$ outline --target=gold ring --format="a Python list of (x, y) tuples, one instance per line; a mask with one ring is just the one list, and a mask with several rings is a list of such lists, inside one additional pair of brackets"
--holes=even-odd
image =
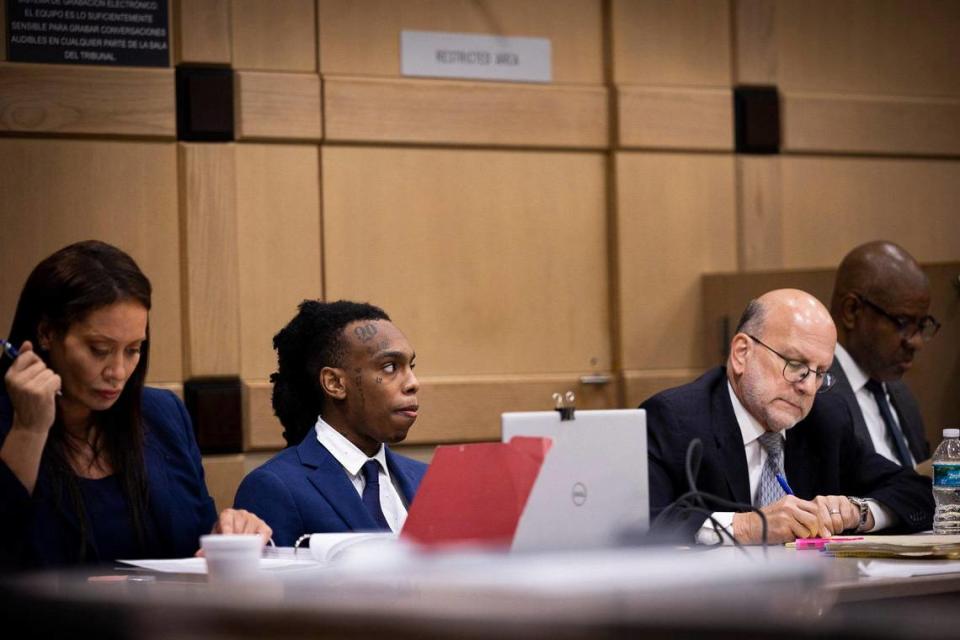
[(839, 515), (840, 513), (840, 511), (838, 510), (830, 510), (829, 512), (830, 514), (834, 514)]

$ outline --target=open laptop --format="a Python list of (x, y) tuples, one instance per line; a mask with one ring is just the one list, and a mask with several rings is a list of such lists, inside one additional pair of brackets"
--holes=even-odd
[(624, 531), (645, 532), (649, 525), (649, 504), (646, 435), (646, 415), (643, 409), (625, 410), (577, 410), (573, 420), (561, 421), (559, 411), (502, 413), (502, 439), (505, 443), (515, 436), (551, 437), (553, 444), (536, 479), (519, 522), (512, 546), (513, 551), (539, 551), (612, 547)]

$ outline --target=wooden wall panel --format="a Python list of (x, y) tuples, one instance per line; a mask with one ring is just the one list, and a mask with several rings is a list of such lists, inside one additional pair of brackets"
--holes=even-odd
[(78, 240), (99, 239), (115, 244), (132, 255), (153, 285), (153, 307), (150, 318), (152, 348), (149, 381), (172, 382), (181, 380), (181, 316), (176, 153), (173, 143), (1, 138), (0, 149), (0, 218), (3, 222), (0, 243), (3, 267), (0, 283), (0, 332), (7, 333), (18, 297), (27, 275), (39, 261), (61, 247)]
[(648, 154), (621, 152), (616, 156), (617, 211), (619, 278), (619, 328), (622, 346), (622, 367), (626, 370), (698, 368), (703, 367), (700, 294), (700, 276), (704, 271), (736, 268), (736, 231), (733, 157), (728, 155)]
[(781, 156), (755, 155), (738, 155), (736, 159), (737, 223), (738, 266), (742, 270), (768, 269), (782, 267), (784, 246), (781, 195)]
[(599, 83), (603, 82), (602, 3), (597, 0), (419, 0), (318, 0), (320, 70), (324, 75), (331, 74), (395, 77), (400, 75), (400, 31), (405, 30), (438, 31), (550, 38), (552, 47), (553, 81), (557, 83)]
[(604, 159), (601, 154), (330, 147), (323, 149), (323, 192), (326, 297), (368, 299), (385, 307), (418, 350), (422, 375), (520, 374), (607, 371), (610, 365), (604, 175)]
[(733, 112), (733, 99), (730, 89), (685, 89), (626, 85), (618, 88), (618, 104), (619, 147), (624, 148), (652, 148), (732, 151), (734, 147)]
[(777, 0), (775, 8), (778, 61), (778, 84), (782, 89), (841, 93), (960, 97), (960, 75), (957, 71), (957, 61), (960, 57), (960, 3), (937, 0), (848, 0), (842, 3), (831, 0)]
[(669, 85), (727, 87), (730, 83), (730, 8), (728, 0), (613, 0), (611, 5), (612, 15), (612, 46), (614, 62), (613, 78), (616, 84)]
[(224, 509), (232, 507), (237, 488), (245, 475), (245, 457), (241, 454), (231, 454), (229, 455), (208, 455), (203, 457), (202, 461), (207, 489), (214, 501), (218, 513)]
[(236, 139), (318, 140), (322, 138), (321, 90), (319, 76), (312, 74), (275, 73), (240, 71), (235, 74), (236, 130)]
[(240, 334), (240, 374), (246, 380), (266, 380), (276, 368), (276, 357), (272, 347), (272, 336), (292, 318), (299, 303), (306, 298), (316, 299), (322, 297), (319, 155), (316, 145), (236, 145), (237, 215)]
[(240, 352), (236, 193), (237, 187), (234, 146), (226, 144), (180, 143), (179, 148), (180, 176), (180, 202), (184, 311), (184, 376), (237, 375), (240, 370)]
[(625, 407), (633, 409), (655, 394), (668, 389), (686, 384), (694, 380), (702, 374), (705, 369), (681, 369), (638, 371), (630, 371), (624, 373)]
[(177, 0), (171, 22), (175, 24), (176, 47), (174, 64), (185, 63), (231, 64), (231, 39), (230, 0)]
[(956, 260), (960, 253), (960, 228), (957, 205), (960, 200), (960, 162), (927, 160), (795, 157), (781, 158), (783, 245), (784, 251), (783, 266), (789, 268), (833, 267), (852, 246), (874, 239), (890, 239), (902, 244), (919, 260), (926, 262)]
[(382, 80), (358, 78), (328, 78), (324, 85), (327, 140), (335, 141), (447, 143), (522, 146), (603, 148), (609, 143), (607, 91), (601, 87), (537, 86), (513, 84), (426, 80)]
[(776, 84), (778, 73), (777, 5), (775, 0), (734, 0), (732, 17), (735, 36), (734, 40), (732, 77), (735, 84), (758, 84), (763, 85)]
[(92, 134), (172, 138), (176, 135), (174, 82), (173, 70), (156, 69), (0, 63), (0, 132), (15, 132), (70, 134)]
[(283, 436), (283, 427), (273, 412), (271, 400), (272, 384), (267, 381), (251, 381), (245, 380), (242, 387), (244, 431), (243, 443), (244, 451), (271, 450), (278, 450), (286, 446)]
[(232, 52), (233, 68), (240, 69), (315, 72), (317, 68), (316, 17), (314, 0), (231, 0)]
[(947, 155), (960, 156), (960, 99), (883, 97), (830, 94), (787, 93), (782, 96), (783, 122), (783, 150), (787, 152), (812, 152), (879, 153), (902, 155)]
[(484, 377), (467, 376), (435, 377), (420, 377), (421, 387), (418, 397), (421, 409), (417, 422), (409, 433), (405, 442), (409, 444), (499, 440), (501, 436), (500, 414), (509, 411), (546, 411), (554, 408), (552, 393), (573, 391), (576, 397), (576, 406), (581, 409), (598, 409), (616, 406), (618, 394), (617, 384), (597, 385), (583, 385), (575, 375), (554, 374), (531, 376), (504, 375)]

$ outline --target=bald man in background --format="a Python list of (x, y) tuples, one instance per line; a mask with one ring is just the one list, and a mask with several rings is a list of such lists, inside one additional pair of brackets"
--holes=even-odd
[[(828, 311), (814, 296), (796, 289), (770, 291), (748, 305), (733, 337), (726, 367), (717, 367), (689, 384), (657, 394), (640, 406), (647, 411), (651, 516), (658, 519), (653, 532), (705, 543), (731, 540), (749, 544), (762, 542), (761, 516), (749, 509), (753, 505), (766, 515), (769, 542), (785, 542), (799, 538), (898, 528), (904, 532), (930, 529), (934, 507), (930, 481), (867, 450), (855, 435), (850, 410), (842, 399), (829, 393), (837, 330)], [(706, 501), (706, 509), (667, 507), (690, 490), (686, 469), (686, 449), (695, 438), (702, 442), (702, 459), (693, 474), (697, 489), (728, 502)]]
[(913, 467), (931, 457), (918, 404), (902, 378), (912, 365), (916, 353), (937, 333), (940, 324), (928, 314), (931, 300), (929, 281), (915, 259), (901, 247), (891, 242), (877, 241), (858, 246), (845, 257), (838, 268), (831, 304), (831, 314), (837, 327), (838, 341), (835, 361), (830, 371), (838, 378), (835, 393), (844, 399), (852, 413), (857, 434), (867, 447), (899, 465)]

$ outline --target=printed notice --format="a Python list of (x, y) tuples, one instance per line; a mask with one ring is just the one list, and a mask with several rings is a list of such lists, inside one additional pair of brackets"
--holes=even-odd
[(169, 49), (168, 0), (6, 0), (6, 15), (8, 60), (14, 62), (55, 63), (164, 67), (169, 65)]
[(517, 37), (418, 31), (401, 31), (401, 73), (405, 76), (436, 77), (493, 80), (524, 82), (550, 82), (552, 77), (551, 42), (547, 38)]

